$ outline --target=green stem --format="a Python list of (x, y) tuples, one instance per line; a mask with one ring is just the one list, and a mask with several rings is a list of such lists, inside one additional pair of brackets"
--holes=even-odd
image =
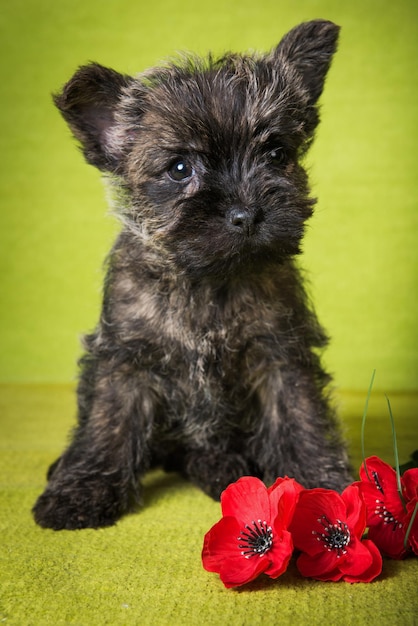
[(395, 463), (396, 474), (397, 484), (397, 490), (404, 509), (406, 512), (406, 507), (405, 502), (402, 491), (400, 472), (396, 433), (393, 415), (390, 402), (388, 396), (385, 394), (388, 406), (389, 414), (391, 423), (392, 433), (393, 447)]
[(364, 436), (366, 419), (368, 410), (368, 406), (374, 381), (376, 371), (374, 368), (372, 375), (371, 380), (366, 398), (365, 406), (363, 412), (361, 432), (361, 444), (363, 464), (367, 478), (371, 483), (371, 478), (370, 478), (365, 460), (365, 450), (364, 441), (365, 437)]
[(404, 540), (404, 544), (405, 550), (408, 550), (408, 541), (409, 537), (416, 515), (418, 511), (418, 501), (416, 504), (407, 529)]

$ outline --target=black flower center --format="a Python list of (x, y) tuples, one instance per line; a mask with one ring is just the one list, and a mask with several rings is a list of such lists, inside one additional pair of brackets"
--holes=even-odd
[(246, 524), (244, 529), (238, 538), (238, 546), (241, 551), (242, 556), (248, 559), (254, 556), (262, 556), (273, 546), (273, 537), (272, 528), (264, 521), (259, 520), (256, 522), (252, 520), (251, 525)]
[[(395, 531), (399, 528), (402, 528), (403, 524), (397, 520), (393, 514), (387, 509), (383, 500), (376, 499), (375, 504), (376, 502), (375, 514), (382, 519), (384, 524), (387, 525), (392, 524), (392, 530)], [(384, 491), (379, 479), (378, 473), (374, 470), (372, 473), (376, 488), (384, 495)]]
[(374, 478), (376, 488), (383, 494), (384, 494), (384, 491), (379, 479), (378, 473), (375, 471), (372, 472), (373, 480)]
[(332, 523), (325, 515), (317, 520), (323, 528), (323, 532), (312, 531), (312, 534), (317, 536), (317, 540), (323, 543), (323, 544), (328, 551), (336, 550), (338, 558), (347, 553), (346, 547), (348, 546), (351, 540), (350, 532), (348, 528), (347, 524), (337, 519), (335, 523)]
[(395, 531), (399, 528), (402, 528), (403, 524), (397, 520), (394, 516), (386, 507), (382, 500), (376, 499), (376, 504), (375, 513), (378, 517), (382, 519), (384, 524), (387, 525), (392, 524), (392, 530)]

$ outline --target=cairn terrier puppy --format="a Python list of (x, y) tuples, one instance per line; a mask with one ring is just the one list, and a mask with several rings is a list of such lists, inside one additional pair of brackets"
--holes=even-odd
[(256, 475), (268, 484), (284, 474), (297, 479), (306, 487), (343, 488), (351, 479), (346, 452), (327, 394), (329, 377), (320, 364), (319, 351), (328, 341), (309, 303), (294, 257), (299, 253), (305, 224), (314, 206), (301, 160), (312, 141), (319, 118), (317, 105), (337, 42), (339, 28), (331, 22), (318, 20), (298, 25), (267, 55), (228, 54), (219, 59), (186, 57), (133, 78), (93, 63), (80, 68), (54, 101), (81, 145), (87, 161), (110, 175), (123, 228), (109, 256), (101, 316), (96, 331), (86, 337), (78, 390), (78, 423), (69, 447), (49, 469), (47, 487), (34, 506), (34, 517), (39, 525), (59, 530), (111, 525), (140, 500), (140, 477), (155, 464), (180, 472), (213, 498), (218, 498), (225, 487), (243, 475)]

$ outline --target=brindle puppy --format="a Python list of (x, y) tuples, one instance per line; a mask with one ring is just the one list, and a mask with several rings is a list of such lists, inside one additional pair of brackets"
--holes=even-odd
[(80, 68), (54, 101), (83, 148), (86, 160), (111, 176), (123, 228), (109, 256), (101, 319), (95, 332), (86, 337), (78, 393), (78, 424), (69, 447), (50, 469), (48, 485), (33, 509), (38, 524), (60, 530), (111, 525), (139, 499), (139, 479), (153, 463), (180, 471), (215, 499), (230, 482), (250, 473), (269, 483), (284, 475), (293, 476), (307, 487), (323, 486), (340, 490), (351, 480), (347, 457), (326, 392), (329, 377), (320, 364), (318, 352), (327, 341), (310, 305), (295, 261), (307, 221), (314, 207), (301, 159), (309, 146), (319, 120), (317, 104), (337, 42), (339, 28), (330, 22), (317, 20), (295, 27), (270, 54), (245, 56), (229, 54), (218, 60), (188, 57), (133, 78), (95, 64)]

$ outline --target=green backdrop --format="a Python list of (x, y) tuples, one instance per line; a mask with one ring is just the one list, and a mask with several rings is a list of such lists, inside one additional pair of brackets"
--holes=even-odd
[(417, 158), (417, 112), (418, 4), (414, 1), (340, 0), (250, 0), (198, 2), (194, 0), (59, 0), (3, 0), (0, 15), (1, 112), (0, 311), (0, 382), (68, 382), (75, 377), (80, 334), (95, 325), (99, 309), (103, 260), (119, 225), (108, 215), (100, 175), (83, 161), (50, 98), (80, 64), (92, 59), (124, 72), (136, 73), (179, 50), (208, 51), (269, 49), (297, 22), (318, 17), (332, 19), (342, 26), (340, 48), (330, 73), (322, 101), (323, 121), (309, 159), (313, 192), (321, 198), (306, 239), (303, 263), (310, 276), (312, 294), (320, 316), (333, 339), (325, 359), (341, 389), (364, 390), (368, 385), (373, 367), (377, 369), (376, 388), (390, 392), (417, 390), (417, 269), (418, 263)]

